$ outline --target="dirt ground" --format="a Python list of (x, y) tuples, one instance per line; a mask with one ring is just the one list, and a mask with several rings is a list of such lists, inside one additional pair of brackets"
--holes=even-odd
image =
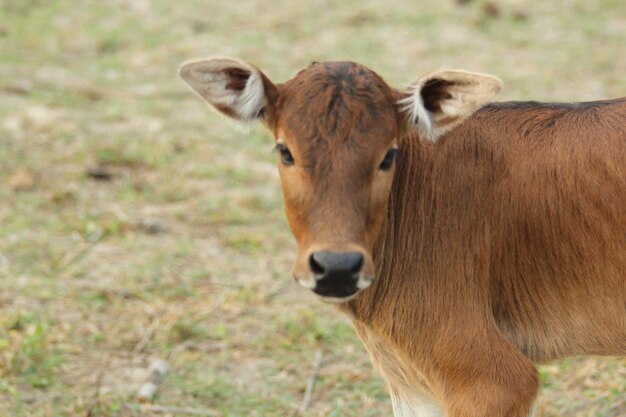
[[(461, 0), (319, 1), (201, 0), (0, 0), (0, 417), (201, 415), (212, 416), (390, 416), (391, 409), (386, 390), (347, 321), (292, 282), (289, 274), (296, 247), (286, 225), (270, 136), (255, 124), (242, 128), (213, 113), (176, 77), (178, 65), (187, 59), (216, 54), (237, 56), (255, 63), (276, 81), (284, 81), (312, 61), (342, 59), (363, 62), (395, 85), (404, 85), (430, 70), (454, 66), (499, 75), (506, 87), (498, 99), (572, 101), (626, 96), (626, 4), (623, 0), (499, 1)], [(541, 367), (542, 389), (539, 416), (626, 417), (626, 360), (614, 358), (573, 358)], [(139, 404), (136, 395), (152, 360), (165, 359), (169, 368), (152, 404)], [(322, 359), (308, 410), (299, 411), (317, 352)]]

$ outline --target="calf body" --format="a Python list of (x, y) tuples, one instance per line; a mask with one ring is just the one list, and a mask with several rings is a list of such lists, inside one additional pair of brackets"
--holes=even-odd
[[(528, 412), (539, 383), (532, 362), (543, 362), (570, 355), (589, 354), (626, 354), (626, 100), (572, 105), (547, 105), (532, 103), (505, 103), (488, 105), (434, 144), (409, 136), (402, 143), (385, 225), (373, 253), (379, 276), (370, 289), (340, 308), (352, 316), (357, 332), (388, 383), (398, 410), (422, 407), (423, 415), (437, 415), (433, 404), (440, 403), (449, 416), (522, 416)], [(422, 415), (403, 412), (397, 415)]]
[(218, 57), (184, 64), (180, 73), (193, 89), (223, 114), (242, 120), (259, 119), (273, 132), (279, 153), (279, 168), (289, 222), (299, 246), (293, 274), (296, 280), (348, 315), (390, 391), (396, 417), (526, 417), (531, 413), (539, 384), (535, 364), (574, 354), (626, 355), (626, 99), (570, 105), (527, 103), (484, 104), (500, 89), (500, 82), (492, 76), (457, 70), (440, 71), (423, 77), (406, 90), (391, 89), (377, 74), (359, 64), (344, 62), (314, 64), (286, 83), (275, 85), (253, 65), (235, 59)]

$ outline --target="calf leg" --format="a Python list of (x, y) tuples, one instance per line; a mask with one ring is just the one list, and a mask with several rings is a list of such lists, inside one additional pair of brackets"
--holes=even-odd
[(390, 393), (394, 415), (394, 417), (444, 417), (442, 409), (435, 403), (431, 400), (414, 395), (410, 393), (406, 393), (392, 389)]
[(532, 417), (534, 414), (534, 407), (535, 395), (531, 394), (532, 390), (528, 386), (519, 391), (515, 391), (508, 388), (490, 386), (483, 383), (478, 383), (473, 387), (468, 387), (462, 392), (458, 392), (450, 396), (451, 398), (447, 405), (447, 417)]
[(532, 415), (534, 402), (539, 388), (538, 372), (528, 359), (497, 332), (478, 341), (462, 340), (457, 339), (456, 343), (447, 345), (446, 355), (437, 355), (434, 359), (440, 373), (441, 392), (443, 399), (442, 404), (448, 417), (527, 417)]
[[(439, 405), (432, 401), (415, 396), (409, 393), (400, 393), (391, 391), (391, 399), (394, 417), (445, 417), (447, 416)], [(517, 416), (520, 412), (523, 417), (535, 417), (535, 413), (536, 409), (533, 405), (530, 412), (526, 413), (523, 406), (517, 415), (515, 409), (511, 409), (511, 402), (505, 403), (502, 401), (498, 406), (494, 400), (479, 400), (479, 404), (485, 406), (484, 411), (472, 404), (458, 404), (463, 408), (457, 412), (453, 410), (451, 415), (481, 415), (493, 415), (489, 413), (500, 413), (494, 415)]]

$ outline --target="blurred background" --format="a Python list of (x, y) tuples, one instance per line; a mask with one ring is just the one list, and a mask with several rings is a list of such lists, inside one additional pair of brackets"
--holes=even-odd
[[(236, 56), (258, 65), (275, 83), (287, 80), (314, 60), (354, 60), (373, 68), (393, 85), (401, 86), (436, 68), (456, 67), (496, 74), (506, 85), (498, 99), (572, 101), (626, 96), (626, 3), (622, 0), (431, 0), (347, 1), (249, 0), (0, 0), (0, 416), (119, 416), (148, 415), (261, 416), (391, 416), (387, 392), (347, 321), (292, 282), (290, 271), (295, 249), (284, 215), (271, 138), (259, 125), (244, 130), (211, 111), (176, 78), (177, 68), (184, 60), (215, 54)], [(540, 416), (626, 416), (626, 359), (573, 358), (541, 367)], [(154, 397), (141, 406), (136, 396), (156, 358), (167, 362), (168, 370)], [(302, 407), (308, 381), (316, 381), (309, 403)]]

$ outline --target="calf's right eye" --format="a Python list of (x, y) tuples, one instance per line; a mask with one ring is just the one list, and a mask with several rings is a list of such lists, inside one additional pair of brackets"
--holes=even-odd
[(293, 157), (291, 153), (288, 148), (284, 145), (282, 144), (277, 144), (277, 149), (280, 154), (281, 160), (283, 164), (288, 165), (286, 166), (294, 165), (295, 162)]

